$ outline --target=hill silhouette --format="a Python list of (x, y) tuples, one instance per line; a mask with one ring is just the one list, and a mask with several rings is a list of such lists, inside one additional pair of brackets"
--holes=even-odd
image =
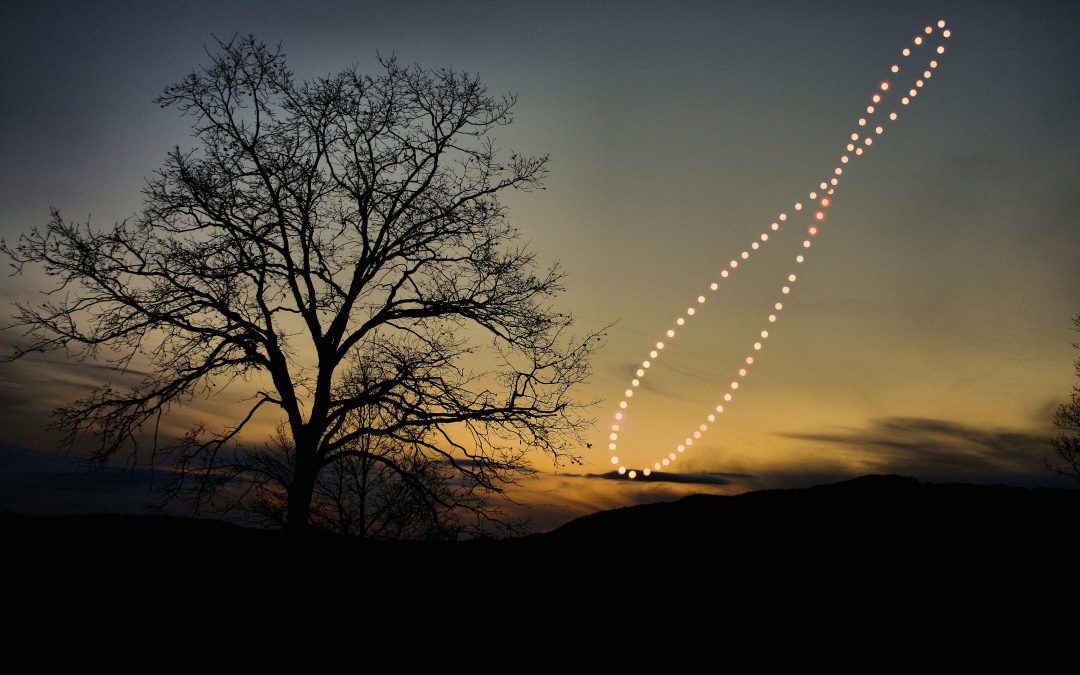
[(627, 507), (584, 516), (551, 532), (512, 540), (445, 543), (354, 541), (323, 534), (300, 540), (280, 532), (250, 529), (222, 522), (162, 517), (101, 515), (51, 518), (14, 515), (0, 515), (0, 539), (6, 552), (3, 596), (74, 595), (384, 596), (645, 595), (656, 593), (724, 595), (748, 590), (787, 597), (870, 584), (879, 590), (978, 594), (1036, 588), (1047, 572), (1070, 558), (1080, 506), (1080, 490), (924, 483), (901, 476), (867, 476), (844, 482), (792, 490), (765, 490), (734, 496), (693, 495), (674, 502)]

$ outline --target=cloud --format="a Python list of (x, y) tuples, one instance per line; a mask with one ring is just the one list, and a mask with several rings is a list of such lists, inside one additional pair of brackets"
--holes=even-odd
[[(728, 485), (754, 479), (754, 475), (737, 473), (706, 472), (684, 473), (664, 472), (655, 472), (648, 477), (639, 477), (643, 482), (656, 483), (669, 483), (707, 485)], [(595, 479), (627, 481), (627, 478), (616, 471), (612, 471), (604, 473), (576, 474), (563, 474), (571, 477)]]
[(843, 447), (856, 451), (855, 462), (860, 465), (860, 472), (896, 473), (928, 479), (962, 480), (1013, 479), (1045, 476), (1044, 460), (1048, 455), (1048, 436), (1010, 429), (982, 429), (944, 420), (925, 418), (892, 417), (870, 421), (865, 428), (828, 431), (778, 434), (783, 437)]
[(147, 513), (150, 499), (150, 472), (146, 469), (122, 470), (115, 468), (91, 471), (77, 456), (36, 451), (16, 444), (0, 443), (0, 511), (38, 515), (58, 515), (100, 513)]

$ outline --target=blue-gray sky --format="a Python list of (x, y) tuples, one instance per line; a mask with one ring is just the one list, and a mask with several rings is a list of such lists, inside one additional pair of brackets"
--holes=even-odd
[[(174, 144), (189, 144), (189, 121), (151, 102), (161, 89), (202, 61), (213, 37), (252, 32), (269, 42), (281, 42), (298, 76), (333, 73), (352, 63), (371, 67), (377, 55), (477, 72), (493, 91), (518, 93), (517, 121), (499, 137), (502, 146), (553, 155), (547, 191), (512, 197), (511, 216), (543, 261), (560, 260), (569, 275), (563, 303), (587, 328), (615, 322), (585, 397), (603, 397), (593, 451), (584, 451), (587, 475), (607, 473), (606, 427), (615, 404), (651, 342), (759, 231), (831, 173), (868, 97), (920, 28), (943, 17), (955, 33), (933, 79), (872, 150), (847, 168), (824, 227), (763, 356), (727, 417), (682, 459), (682, 470), (751, 476), (728, 490), (884, 469), (934, 478), (1043, 481), (1041, 440), (1052, 431), (1048, 415), (1074, 382), (1071, 316), (1080, 310), (1080, 108), (1079, 11), (1067, 2), (814, 2), (356, 2), (5, 2), (0, 10), (0, 148), (0, 235), (8, 238), (46, 220), (50, 205), (75, 218), (111, 224), (138, 211), (142, 183)], [(788, 254), (777, 252), (715, 297), (640, 393), (626, 426), (624, 461), (643, 466), (694, 426), (725, 388), (769, 306)], [(45, 450), (50, 441), (40, 428), (50, 406), (90, 385), (95, 375), (40, 358), (0, 370), (4, 441)], [(552, 522), (570, 513), (642, 498), (642, 489), (565, 476), (529, 493)], [(41, 281), (32, 275), (4, 285), (3, 300), (27, 296)]]

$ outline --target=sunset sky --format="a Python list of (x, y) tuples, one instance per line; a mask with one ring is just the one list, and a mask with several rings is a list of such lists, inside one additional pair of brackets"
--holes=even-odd
[[(1075, 383), (1072, 319), (1080, 310), (1080, 49), (1080, 11), (1068, 2), (673, 2), (352, 2), (321, 3), (5, 2), (0, 10), (0, 148), (0, 235), (8, 239), (46, 219), (52, 205), (69, 217), (108, 225), (138, 212), (141, 186), (173, 145), (190, 146), (190, 121), (151, 100), (206, 58), (203, 47), (239, 31), (282, 45), (298, 78), (335, 73), (354, 62), (374, 70), (376, 55), (479, 73), (492, 92), (517, 93), (516, 122), (498, 135), (501, 147), (553, 156), (546, 191), (509, 196), (510, 217), (542, 262), (560, 261), (568, 275), (561, 307), (575, 315), (582, 331), (612, 324), (582, 399), (603, 398), (583, 465), (558, 469), (537, 457), (542, 476), (516, 492), (544, 528), (592, 510), (698, 491), (735, 492), (764, 487), (797, 486), (873, 472), (901, 473), (928, 479), (1058, 485), (1044, 467), (1052, 412)], [(102, 369), (47, 355), (0, 367), (0, 510), (132, 508), (131, 484), (73, 485), (50, 452), (56, 441), (42, 430), (50, 409), (101, 381)], [(866, 154), (846, 165), (821, 233), (797, 270), (792, 266), (810, 216), (791, 207), (831, 176), (870, 97), (916, 34), (943, 18), (954, 33), (933, 77)], [(705, 303), (642, 382), (620, 432), (620, 462), (647, 467), (693, 431), (726, 391), (761, 329), (769, 327), (768, 342), (722, 418), (676, 462), (673, 476), (642, 481), (611, 480), (607, 437), (617, 403), (650, 346), (782, 211), (792, 219)], [(5, 305), (42, 287), (32, 273), (0, 285)], [(788, 272), (799, 274), (774, 326), (765, 321)], [(205, 414), (220, 415), (228, 404), (214, 403)]]

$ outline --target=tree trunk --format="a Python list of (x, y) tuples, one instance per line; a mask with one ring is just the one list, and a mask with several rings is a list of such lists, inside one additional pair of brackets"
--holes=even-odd
[(311, 502), (313, 497), (316, 474), (313, 460), (306, 458), (299, 447), (297, 449), (296, 466), (292, 482), (289, 486), (287, 498), (286, 530), (293, 533), (302, 534), (309, 531)]

